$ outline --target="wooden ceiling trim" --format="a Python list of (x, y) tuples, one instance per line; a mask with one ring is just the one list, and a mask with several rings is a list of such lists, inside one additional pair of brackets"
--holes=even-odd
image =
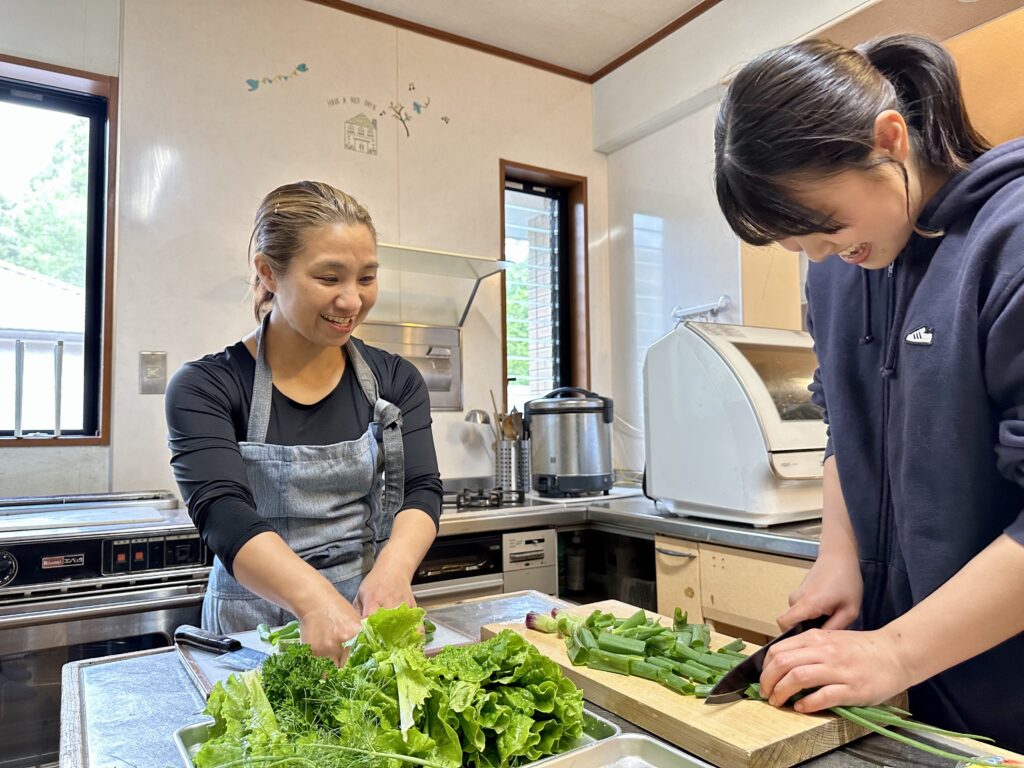
[(307, 0), (314, 3), (393, 26), (457, 45), (475, 50), (576, 80), (589, 83), (594, 82), (590, 75), (559, 66), (537, 59), (431, 27), (403, 19), (340, 0)]
[(648, 49), (718, 4), (722, 0), (703, 0), (701, 2), (660, 30), (615, 59), (591, 75), (590, 82), (594, 83)]
[(648, 49), (722, 1), (720, 0), (704, 0), (655, 33), (590, 75), (495, 46), (377, 11), (343, 0), (307, 0), (307, 1), (410, 31), (443, 41), (489, 54), (576, 80), (592, 84)]

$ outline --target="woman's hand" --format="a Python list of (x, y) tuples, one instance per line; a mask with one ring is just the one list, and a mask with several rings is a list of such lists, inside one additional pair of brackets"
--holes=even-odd
[(354, 602), (355, 609), (364, 617), (371, 614), (379, 607), (393, 608), (402, 603), (414, 608), (416, 604), (412, 591), (411, 583), (416, 570), (436, 536), (436, 526), (433, 518), (425, 511), (415, 508), (409, 508), (398, 513), (395, 519), (391, 537), (378, 555), (374, 565), (361, 584)]
[(879, 704), (908, 688), (914, 682), (910, 673), (902, 664), (892, 635), (884, 629), (870, 632), (830, 630), (810, 630), (776, 644), (769, 649), (761, 677), (761, 692), (773, 706), (783, 706), (793, 696), (808, 689), (817, 689), (797, 701), (793, 708), (800, 712), (813, 712), (839, 705), (862, 706)]
[(411, 585), (411, 570), (408, 564), (400, 562), (402, 558), (390, 552), (386, 546), (370, 571), (361, 583), (354, 602), (354, 608), (363, 617), (370, 615), (379, 607), (393, 608), (403, 603), (413, 608), (416, 604)]
[(336, 599), (330, 599), (299, 616), (302, 642), (308, 643), (315, 655), (329, 657), (339, 666), (344, 665), (349, 653), (348, 648), (342, 645), (357, 634), (361, 625), (361, 618), (357, 610), (341, 596), (335, 593)]
[(824, 625), (824, 629), (845, 629), (856, 619), (860, 612), (863, 596), (863, 582), (858, 560), (854, 557), (840, 556), (819, 558), (810, 569), (800, 586), (789, 595), (790, 608), (776, 619), (783, 632), (802, 621), (822, 616), (830, 617)]

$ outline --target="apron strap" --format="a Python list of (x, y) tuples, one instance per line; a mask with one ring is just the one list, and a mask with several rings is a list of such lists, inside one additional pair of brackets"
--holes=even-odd
[(263, 319), (256, 335), (257, 351), (255, 361), (255, 372), (246, 437), (246, 441), (252, 443), (264, 443), (268, 432), (272, 401), (272, 374), (266, 361), (266, 352), (263, 342), (265, 332), (269, 325), (270, 311)]
[(401, 509), (404, 499), (405, 470), (404, 463), (404, 447), (402, 431), (402, 418), (400, 408), (382, 399), (378, 399), (375, 404), (375, 421), (381, 430), (384, 460), (384, 490), (382, 504), (384, 518), (383, 523), (384, 530), (382, 538), (390, 536), (392, 523), (395, 516)]
[(400, 511), (404, 498), (405, 469), (404, 464), (404, 445), (402, 435), (402, 414), (398, 407), (380, 397), (378, 381), (357, 346), (351, 340), (345, 344), (345, 348), (364, 394), (374, 409), (373, 425), (374, 435), (383, 445), (384, 492), (382, 501), (383, 519), (377, 533), (380, 540), (386, 539), (390, 534), (394, 516)]

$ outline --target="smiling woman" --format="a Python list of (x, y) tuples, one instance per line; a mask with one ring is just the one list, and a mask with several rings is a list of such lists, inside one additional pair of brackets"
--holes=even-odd
[(276, 188), (260, 202), (251, 239), (254, 309), (260, 327), (233, 346), (182, 367), (169, 386), (166, 406), (174, 472), (193, 519), (216, 557), (204, 606), (203, 626), (220, 632), (243, 631), (262, 623), (278, 626), (298, 617), (304, 639), (319, 654), (342, 660), (342, 644), (356, 633), (361, 618), (381, 606), (414, 605), (410, 578), (436, 534), (441, 488), (432, 438), (428, 390), (413, 364), (351, 337), (377, 301), (376, 234), (369, 213), (354, 198), (324, 183), (305, 181)]
[(819, 365), (809, 388), (828, 425), (820, 555), (778, 621), (784, 629), (808, 618), (827, 616), (823, 631), (810, 631), (772, 646), (761, 677), (761, 690), (776, 706), (807, 689), (794, 708), (805, 713), (837, 705), (875, 704), (908, 687), (913, 714), (934, 725), (983, 733), (1010, 749), (1024, 750), (1024, 703), (1003, 693), (1024, 686), (1024, 513), (1024, 344), (1024, 141), (1018, 139), (992, 149), (967, 118), (954, 61), (940, 45), (919, 36), (897, 34), (851, 49), (823, 40), (808, 40), (766, 52), (741, 69), (723, 100), (715, 128), (715, 185), (722, 211), (734, 232), (751, 244), (774, 240), (808, 254), (807, 319)]

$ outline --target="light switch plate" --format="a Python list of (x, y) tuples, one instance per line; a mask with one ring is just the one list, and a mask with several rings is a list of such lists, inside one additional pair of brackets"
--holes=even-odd
[(141, 351), (139, 355), (139, 394), (164, 394), (167, 380), (167, 353), (162, 351)]

